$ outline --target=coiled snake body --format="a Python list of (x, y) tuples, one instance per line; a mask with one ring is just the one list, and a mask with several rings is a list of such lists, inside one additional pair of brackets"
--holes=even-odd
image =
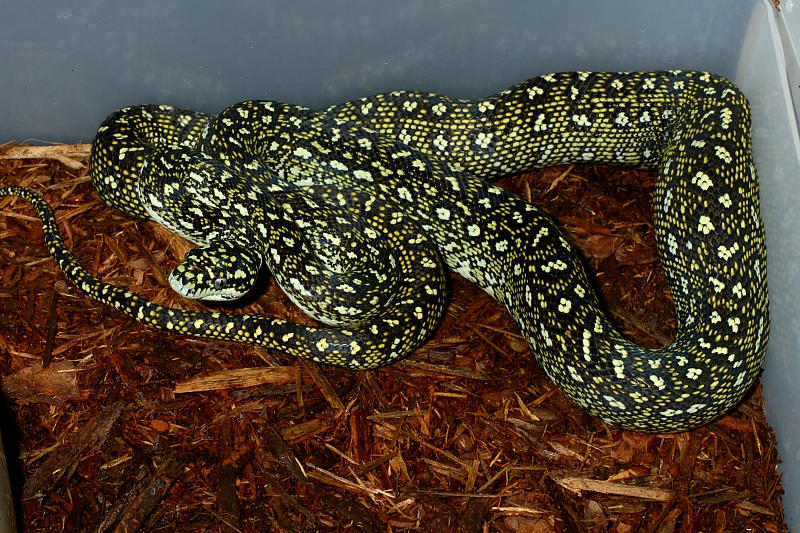
[[(162, 307), (91, 278), (66, 251), (45, 203), (27, 189), (7, 188), (1, 193), (22, 195), (34, 202), (45, 220), (46, 238), (65, 273), (91, 296), (151, 325), (184, 333), (268, 345), (296, 355), (351, 368), (375, 368), (409, 354), (431, 332), (442, 312), (444, 283), (437, 252), (450, 267), (481, 286), (509, 309), (546, 372), (568, 396), (597, 417), (624, 427), (652, 431), (680, 431), (708, 423), (739, 402), (759, 373), (769, 332), (764, 235), (758, 207), (758, 186), (750, 148), (748, 103), (728, 80), (699, 71), (622, 73), (560, 73), (534, 78), (480, 101), (459, 100), (429, 93), (395, 92), (351, 101), (319, 112), (275, 102), (247, 101), (230, 107), (215, 117), (164, 106), (129, 107), (110, 116), (100, 128), (93, 148), (91, 173), (94, 185), (108, 203), (134, 216), (154, 219), (202, 245), (173, 275), (174, 285), (186, 292), (244, 280), (263, 261), (300, 306), (337, 328), (308, 328), (260, 316), (186, 312)], [(566, 162), (610, 163), (658, 169), (660, 177), (652, 200), (658, 248), (675, 301), (679, 330), (673, 343), (665, 349), (645, 350), (619, 335), (598, 302), (578, 257), (550, 218), (523, 200), (483, 179)], [(398, 271), (400, 296), (387, 296), (377, 289), (386, 281), (379, 269)], [(329, 234), (327, 226), (343, 226), (349, 217), (366, 218), (357, 231)], [(362, 270), (343, 267), (348, 255), (369, 261)], [(374, 244), (371, 235), (380, 233), (393, 240), (387, 245)], [(321, 269), (329, 281), (324, 291), (315, 290)], [(368, 252), (348, 252), (350, 244), (367, 247)], [(232, 278), (217, 283), (226, 271)], [(372, 257), (383, 267), (370, 267)]]

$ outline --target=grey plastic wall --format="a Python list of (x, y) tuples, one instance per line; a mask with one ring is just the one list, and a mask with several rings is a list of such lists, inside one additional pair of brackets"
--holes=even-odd
[(536, 73), (579, 68), (618, 69), (710, 66), (724, 73), (733, 72), (740, 51), (730, 43), (740, 43), (753, 2), (708, 2), (699, 8), (696, 1), (648, 2), (554, 2), (506, 1), (500, 4), (490, 1), (370, 0), (289, 2), (256, 0), (217, 2), (163, 0), (130, 2), (28, 0), (3, 3), (0, 35), (0, 138), (59, 140), (63, 142), (91, 139), (96, 127), (111, 110), (138, 102), (159, 102), (213, 112), (242, 99), (265, 98), (321, 106), (367, 94), (400, 88), (432, 90), (466, 98), (486, 95)]
[(784, 1), (784, 12), (778, 13), (767, 6), (754, 12), (735, 79), (751, 97), (754, 121), (754, 149), (762, 187), (762, 212), (767, 226), (768, 266), (772, 327), (772, 332), (765, 369), (762, 379), (769, 418), (777, 433), (779, 454), (783, 462), (781, 467), (784, 477), (786, 517), (792, 531), (800, 531), (800, 398), (800, 249), (797, 244), (800, 234), (800, 142), (798, 138), (797, 118), (800, 114), (797, 86), (800, 80), (796, 51), (792, 49), (791, 41), (798, 42), (799, 34), (785, 35), (791, 26), (799, 30), (798, 13), (788, 13), (794, 2)]
[(800, 304), (797, 299), (800, 282), (799, 219), (796, 210), (800, 197), (797, 130), (778, 29), (783, 22), (768, 0), (607, 0), (603, 2), (576, 0), (529, 1), (373, 0), (287, 2), (258, 0), (207, 2), (169, 0), (129, 2), (27, 0), (2, 6), (0, 37), (0, 140), (89, 141), (103, 118), (116, 108), (139, 103), (166, 103), (213, 113), (242, 99), (275, 99), (319, 107), (359, 96), (400, 88), (437, 91), (459, 97), (482, 97), (538, 73), (566, 70), (635, 70), (681, 68), (710, 70), (733, 78), (750, 97), (754, 112), (754, 142), (762, 186), (763, 211), (767, 226), (773, 329), (764, 381), (770, 419), (778, 433), (783, 466), (787, 518), (795, 531), (800, 525), (800, 430), (796, 423), (800, 392)]

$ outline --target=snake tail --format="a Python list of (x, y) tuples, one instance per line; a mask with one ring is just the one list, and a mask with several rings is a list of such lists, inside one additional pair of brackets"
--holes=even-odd
[[(94, 300), (109, 306), (142, 323), (165, 331), (226, 341), (259, 345), (267, 348), (279, 350), (292, 356), (338, 366), (352, 367), (352, 359), (358, 357), (360, 369), (376, 368), (392, 362), (384, 356), (390, 349), (396, 354), (394, 360), (407, 356), (422, 343), (438, 321), (438, 313), (428, 313), (420, 323), (420, 331), (415, 335), (396, 336), (389, 329), (378, 326), (377, 321), (350, 327), (334, 328), (307, 326), (280, 319), (251, 314), (239, 314), (182, 310), (158, 304), (127, 290), (105, 282), (95, 277), (80, 264), (69, 250), (58, 228), (55, 215), (50, 205), (37, 191), (25, 187), (8, 186), (0, 188), (0, 197), (19, 197), (28, 201), (36, 210), (41, 220), (46, 244), (50, 252), (67, 278), (83, 293)], [(444, 292), (444, 283), (434, 286), (434, 290)]]

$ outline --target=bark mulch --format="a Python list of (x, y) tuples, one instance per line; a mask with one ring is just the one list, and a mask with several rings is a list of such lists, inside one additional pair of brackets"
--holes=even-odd
[[(774, 434), (765, 419), (760, 386), (756, 386), (739, 409), (710, 426), (671, 436), (619, 430), (585, 414), (560, 393), (539, 367), (508, 313), (480, 290), (453, 273), (448, 313), (435, 337), (409, 359), (373, 373), (326, 368), (257, 347), (184, 337), (152, 329), (81, 295), (50, 259), (34, 210), (23, 200), (0, 199), (0, 373), (6, 402), (2, 426), (23, 531), (161, 532), (356, 531), (632, 533), (785, 531)], [(675, 331), (674, 308), (655, 250), (649, 198), (656, 177), (650, 172), (572, 165), (502, 180), (502, 184), (539, 205), (558, 220), (584, 255), (612, 317), (627, 336), (649, 347), (667, 346)], [(164, 283), (165, 273), (181, 259), (187, 244), (149, 223), (131, 219), (104, 204), (93, 191), (78, 152), (61, 151), (61, 160), (0, 159), (0, 183), (34, 186), (55, 206), (61, 229), (78, 260), (100, 278), (164, 304), (201, 310), (204, 305), (178, 299)], [(262, 295), (243, 310), (310, 323), (270, 281)]]

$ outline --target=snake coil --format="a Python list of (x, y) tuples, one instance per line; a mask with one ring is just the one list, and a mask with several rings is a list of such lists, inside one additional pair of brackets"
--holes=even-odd
[[(138, 106), (117, 111), (101, 125), (92, 150), (91, 176), (103, 200), (133, 216), (153, 219), (201, 244), (191, 262), (210, 267), (211, 274), (189, 276), (188, 284), (209, 285), (221, 273), (233, 271), (244, 280), (254, 267), (214, 266), (246, 263), (238, 253), (264, 259), (281, 284), (301, 306), (337, 325), (332, 328), (307, 328), (259, 316), (188, 312), (165, 308), (94, 279), (76, 263), (60, 239), (51, 211), (36, 194), (21, 188), (0, 188), (0, 194), (22, 196), (32, 201), (44, 219), (46, 240), (66, 275), (86, 294), (148, 324), (182, 333), (267, 345), (304, 357), (356, 369), (373, 368), (403, 357), (425, 340), (442, 314), (444, 284), (437, 258), (493, 295), (514, 317), (540, 363), (559, 388), (590, 413), (623, 427), (651, 431), (681, 431), (707, 423), (737, 405), (758, 375), (769, 332), (764, 233), (759, 211), (758, 183), (751, 153), (749, 105), (740, 91), (727, 80), (701, 71), (616, 73), (571, 72), (538, 76), (482, 100), (461, 100), (435, 94), (399, 91), (355, 100), (320, 111), (269, 101), (244, 101), (215, 116), (164, 106)], [(645, 350), (618, 334), (600, 306), (577, 255), (550, 218), (520, 198), (484, 180), (548, 165), (575, 162), (607, 163), (657, 169), (660, 176), (653, 195), (654, 221), (659, 252), (675, 302), (679, 330), (669, 348)], [(375, 232), (396, 239), (390, 246), (373, 247), (368, 255), (408, 277), (400, 297), (378, 295), (382, 273), (372, 269), (372, 288), (360, 289), (361, 277), (353, 275), (336, 296), (317, 290), (307, 261), (283, 261), (287, 255), (314, 256), (335, 275), (344, 275), (333, 250), (339, 238), (325, 235), (346, 213), (370, 218), (347, 242)], [(381, 300), (380, 312), (370, 312), (373, 299)], [(289, 216), (274, 209), (288, 204)], [(311, 224), (309, 238), (299, 228)], [(358, 316), (349, 327), (348, 312)]]

